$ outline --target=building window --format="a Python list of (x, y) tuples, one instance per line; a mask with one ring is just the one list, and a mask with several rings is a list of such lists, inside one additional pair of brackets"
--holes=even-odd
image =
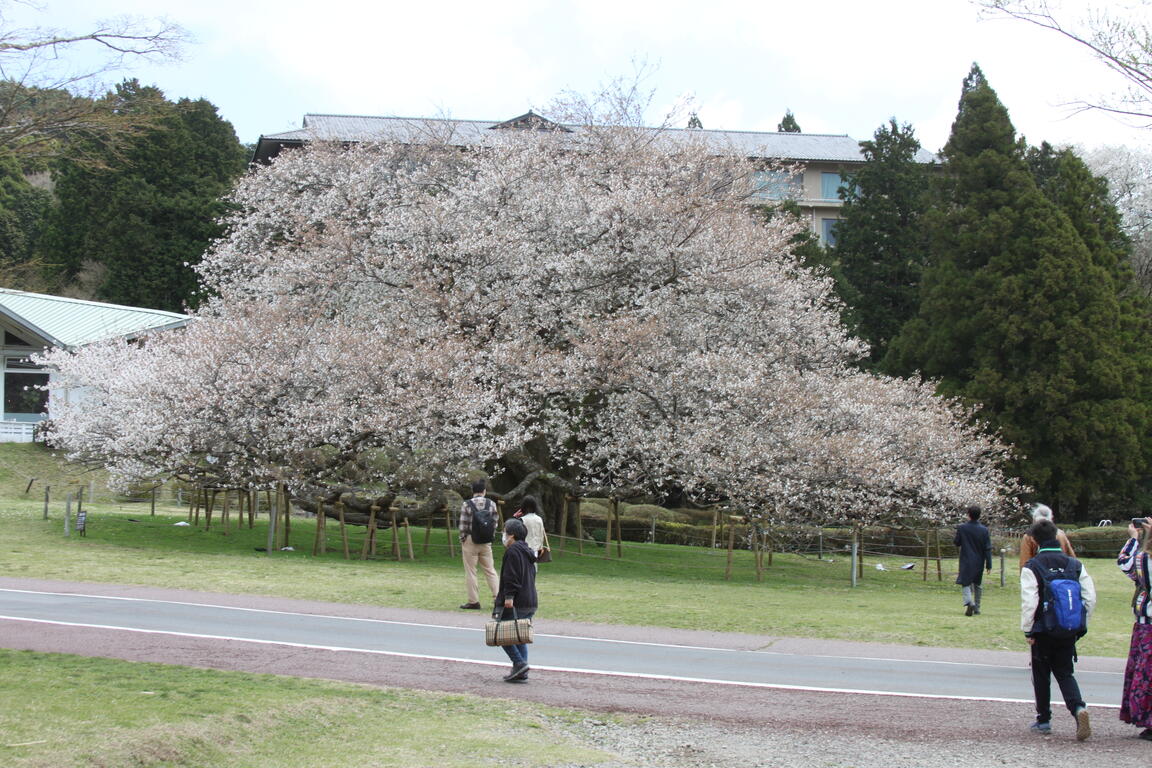
[(825, 247), (832, 247), (836, 245), (836, 229), (839, 219), (833, 218), (821, 218), (821, 225), (820, 240)]
[(782, 171), (758, 171), (753, 174), (753, 183), (752, 198), (758, 200), (770, 200), (774, 201), (790, 199), (797, 199), (802, 197), (803, 173), (789, 173)]
[(4, 421), (40, 421), (41, 415), (47, 411), (48, 392), (37, 388), (48, 384), (49, 375), (25, 357), (5, 357), (3, 384)]
[(839, 200), (838, 189), (845, 183), (839, 173), (821, 172), (821, 199), (826, 200)]

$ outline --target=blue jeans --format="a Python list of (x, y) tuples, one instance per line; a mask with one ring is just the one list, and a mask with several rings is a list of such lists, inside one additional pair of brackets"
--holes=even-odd
[[(528, 644), (520, 644), (518, 645), (508, 645), (502, 647), (514, 666), (522, 665), (527, 665), (528, 661)], [(535, 610), (527, 611), (522, 611), (516, 610), (516, 618), (523, 619), (530, 619), (534, 616)], [(512, 618), (512, 611), (506, 608), (502, 615), (502, 619), (508, 619)]]

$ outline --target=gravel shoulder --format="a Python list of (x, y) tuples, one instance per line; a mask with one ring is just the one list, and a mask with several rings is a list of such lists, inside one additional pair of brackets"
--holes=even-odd
[[(557, 672), (538, 673), (528, 685), (508, 686), (498, 680), (506, 663), (496, 655), (491, 666), (217, 640), (0, 620), (0, 647), (338, 680), (364, 684), (518, 699), (584, 710), (589, 716), (571, 728), (581, 737), (619, 756), (617, 765), (698, 768), (705, 766), (803, 766), (846, 768), (946, 767), (961, 765), (1033, 766), (1050, 761), (1095, 766), (1125, 760), (1146, 764), (1152, 756), (1152, 743), (1135, 739), (1136, 729), (1119, 722), (1114, 709), (1094, 711), (1092, 740), (1077, 743), (1071, 718), (1061, 710), (1054, 718), (1054, 734), (1046, 738), (1030, 735), (1031, 707), (1009, 703), (791, 691)], [(835, 656), (1027, 664), (1027, 654), (900, 646), (568, 622), (540, 621), (537, 630), (550, 634)], [(195, 602), (246, 608), (473, 627), (476, 613), (422, 611), (108, 584), (0, 578), (0, 588)], [(1122, 671), (1124, 660), (1083, 656), (1077, 668)]]

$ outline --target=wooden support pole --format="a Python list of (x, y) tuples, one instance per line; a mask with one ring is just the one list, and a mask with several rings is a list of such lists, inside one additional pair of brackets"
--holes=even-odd
[(366, 560), (370, 554), (375, 555), (375, 544), (376, 514), (379, 509), (377, 505), (373, 504), (370, 508), (370, 514), (365, 537), (362, 548), (360, 560)]
[(413, 561), (415, 560), (411, 531), (408, 517), (405, 515), (403, 518), (403, 524), (405, 532), (408, 551), (409, 559)]
[(715, 507), (713, 510), (712, 531), (711, 540), (711, 548), (714, 549), (716, 548), (719, 525), (719, 508)]
[(758, 524), (753, 523), (751, 532), (752, 534), (752, 543), (756, 575), (756, 579), (758, 583), (762, 581), (763, 575), (763, 533)]
[(930, 554), (931, 529), (929, 529), (925, 532), (924, 543), (923, 572), (922, 581), (927, 582), (928, 576), (928, 565)]
[(619, 512), (620, 502), (618, 498), (613, 498), (613, 514), (616, 524), (616, 531), (617, 557), (622, 559), (622, 533), (620, 513)]
[(315, 557), (322, 553), (323, 524), (322, 519), (324, 518), (323, 499), (318, 496), (316, 504), (317, 509), (315, 523), (315, 529), (314, 542), (312, 554)]
[(582, 520), (582, 507), (581, 500), (578, 496), (574, 501), (575, 505), (577, 530), (578, 551), (581, 556), (584, 552), (584, 540)]
[(735, 538), (735, 526), (729, 522), (729, 533), (727, 557), (727, 561), (725, 573), (725, 580), (730, 580), (731, 576)]
[(399, 538), (399, 530), (396, 513), (396, 508), (390, 506), (389, 510), (391, 534), (391, 550), (393, 559), (400, 561), (402, 560), (401, 550)]
[(572, 497), (565, 495), (562, 507), (559, 531), (559, 543), (558, 552), (564, 551), (567, 536), (567, 532), (569, 509)]
[(156, 511), (156, 502), (157, 490), (158, 486), (153, 486), (151, 490), (151, 508), (150, 515), (155, 517)]
[(223, 530), (223, 535), (228, 535), (229, 531), (230, 505), (230, 500), (231, 494), (229, 488), (224, 488), (223, 493), (224, 497), (222, 507), (221, 519)]
[(206, 491), (206, 495), (205, 518), (206, 530), (211, 530), (212, 514), (217, 491), (213, 489), (209, 498), (207, 488)]
[(43, 519), (46, 520), (49, 518), (50, 490), (50, 485), (46, 485), (44, 492), (43, 515)]
[(943, 580), (942, 577), (942, 551), (939, 531), (938, 527), (935, 532), (936, 546), (936, 561), (938, 582)]
[(290, 513), (291, 505), (289, 492), (286, 484), (282, 484), (283, 506), (283, 546), (286, 547), (290, 546), (291, 521), (291, 517)]
[(194, 488), (189, 497), (189, 505), (187, 522), (192, 523), (193, 521), (193, 509), (198, 505), (198, 490)]
[(350, 559), (349, 539), (345, 520), (344, 505), (342, 501), (337, 501), (335, 506), (337, 510), (338, 516), (340, 533), (343, 547), (344, 559)]

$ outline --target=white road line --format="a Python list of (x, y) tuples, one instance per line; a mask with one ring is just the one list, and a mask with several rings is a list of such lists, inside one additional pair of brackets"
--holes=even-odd
[[(676, 676), (551, 666), (533, 666), (535, 670), (641, 679), (708, 684), (751, 688), (826, 693), (853, 694), (928, 699), (1030, 704), (1034, 702), (1028, 699), (968, 696), (793, 685), (734, 681)], [(221, 640), (339, 652), (364, 653), (377, 655), (472, 664), (487, 666), (507, 666), (507, 662), (481, 660), (390, 651), (267, 640), (229, 636), (146, 629), (108, 625), (38, 619), (0, 615), (0, 620), (20, 621), (33, 623), (195, 638)], [(1091, 706), (1099, 708), (1120, 709), (1118, 705), (1089, 702)]]

